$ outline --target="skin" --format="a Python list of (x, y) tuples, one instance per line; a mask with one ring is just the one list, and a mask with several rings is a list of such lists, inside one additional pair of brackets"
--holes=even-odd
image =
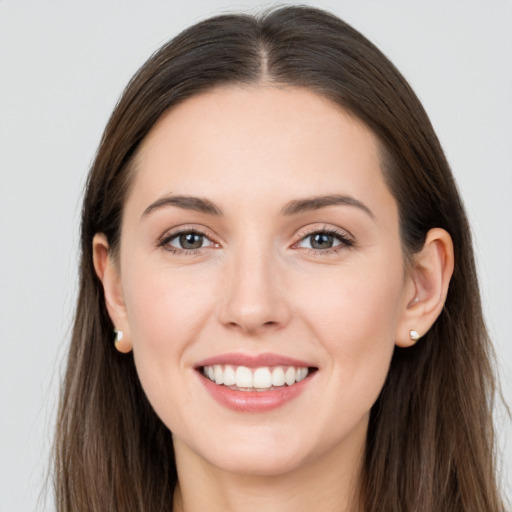
[[(173, 433), (179, 482), (175, 497), (175, 510), (253, 511), (358, 510), (357, 491), (370, 409), (381, 390), (395, 345), (410, 346), (410, 329), (425, 333), (442, 310), (453, 265), (453, 252), (449, 235), (438, 228), (429, 232), (424, 249), (414, 257), (412, 266), (405, 265), (399, 232), (397, 204), (383, 180), (377, 140), (363, 124), (330, 101), (304, 89), (263, 84), (258, 86), (217, 88), (182, 102), (162, 117), (147, 136), (138, 155), (134, 183), (124, 208), (119, 258), (109, 255), (107, 239), (99, 233), (94, 240), (94, 260), (114, 325), (125, 333), (117, 348), (124, 352), (133, 351), (139, 377), (153, 408)], [(318, 368), (299, 396), (273, 411), (258, 414), (233, 411), (215, 402), (202, 386), (195, 367), (203, 359), (231, 352), (246, 354), (272, 353), (301, 359)], [(284, 215), (283, 210), (291, 201), (335, 194), (352, 197), (365, 206), (335, 204)], [(207, 200), (223, 213), (219, 216), (170, 204), (144, 213), (150, 205), (169, 195), (192, 196)], [(201, 249), (182, 252), (177, 237), (169, 241), (169, 235), (193, 229), (205, 235)], [(311, 249), (311, 234), (334, 229), (333, 248)]]

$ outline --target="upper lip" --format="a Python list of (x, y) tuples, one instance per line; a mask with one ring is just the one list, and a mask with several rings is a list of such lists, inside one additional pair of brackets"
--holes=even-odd
[(282, 366), (305, 367), (314, 367), (314, 365), (306, 361), (282, 355), (270, 353), (254, 354), (256, 355), (239, 353), (228, 353), (224, 354), (221, 354), (202, 360), (196, 364), (196, 368), (207, 366), (220, 365), (225, 364), (223, 365), (243, 366), (251, 368), (270, 366)]

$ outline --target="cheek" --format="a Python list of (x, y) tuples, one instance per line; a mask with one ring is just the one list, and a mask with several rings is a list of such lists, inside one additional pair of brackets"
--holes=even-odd
[(335, 352), (343, 347), (362, 348), (379, 338), (384, 342), (394, 341), (395, 328), (399, 317), (403, 282), (402, 273), (386, 269), (381, 271), (377, 268), (370, 271), (351, 268), (332, 273), (316, 280), (314, 286), (308, 286), (302, 292), (305, 314), (324, 334), (320, 337), (330, 341)]
[(126, 273), (127, 277), (124, 287), (125, 302), (135, 351), (149, 351), (160, 352), (171, 351), (175, 352), (185, 345), (188, 339), (193, 337), (194, 331), (200, 327), (204, 310), (209, 307), (209, 297), (207, 281), (199, 275), (189, 275), (185, 272), (177, 272), (170, 269), (140, 265), (135, 264)]
[(164, 419), (176, 404), (177, 397), (187, 401), (187, 390), (183, 388), (182, 376), (188, 369), (185, 364), (187, 351), (197, 338), (208, 318), (207, 312), (211, 309), (211, 298), (206, 280), (197, 275), (193, 279), (184, 272), (174, 272), (168, 268), (133, 261), (126, 265), (125, 279), (123, 285), (130, 332), (133, 343), (133, 351), (138, 374), (142, 385), (155, 410)]
[(304, 317), (324, 350), (335, 386), (339, 389), (340, 399), (345, 403), (351, 402), (354, 407), (369, 408), (377, 397), (386, 377), (394, 348), (396, 328), (400, 313), (403, 279), (401, 270), (379, 269), (377, 265), (372, 270), (343, 272), (330, 276), (323, 284), (317, 281), (316, 286), (304, 290)]

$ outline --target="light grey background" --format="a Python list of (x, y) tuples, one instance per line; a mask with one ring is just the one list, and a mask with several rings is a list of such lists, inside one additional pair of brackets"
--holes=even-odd
[[(128, 79), (157, 47), (188, 25), (214, 13), (241, 8), (256, 11), (273, 3), (232, 2), (228, 0), (61, 2), (0, 1), (0, 512), (24, 512), (34, 510), (53, 510), (52, 501), (38, 502), (47, 466), (57, 399), (58, 381), (75, 303), (79, 204), (85, 177), (107, 118)], [(511, 291), (512, 287), (512, 4), (511, 0), (377, 1), (326, 0), (308, 3), (334, 11), (376, 43), (408, 78), (429, 113), (455, 173), (473, 225), (487, 321), (496, 344), (505, 398), (512, 403)], [(512, 453), (510, 424), (501, 410), (498, 418), (504, 466), (503, 477), (508, 496), (512, 487)]]

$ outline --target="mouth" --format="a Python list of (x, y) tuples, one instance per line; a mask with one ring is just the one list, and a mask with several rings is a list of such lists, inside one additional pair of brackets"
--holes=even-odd
[(302, 394), (309, 386), (319, 368), (302, 361), (270, 354), (263, 354), (253, 357), (237, 354), (227, 354), (206, 360), (198, 364), (195, 369), (202, 385), (213, 399), (221, 405), (237, 412), (264, 412), (279, 408)]
[(318, 369), (314, 367), (281, 365), (271, 367), (267, 366), (255, 367), (239, 366), (228, 364), (216, 364), (214, 365), (207, 365), (199, 367), (199, 371), (209, 380), (219, 386), (223, 386), (233, 391), (248, 392), (265, 392), (279, 390), (284, 388), (293, 386), (302, 381), (315, 372)]

